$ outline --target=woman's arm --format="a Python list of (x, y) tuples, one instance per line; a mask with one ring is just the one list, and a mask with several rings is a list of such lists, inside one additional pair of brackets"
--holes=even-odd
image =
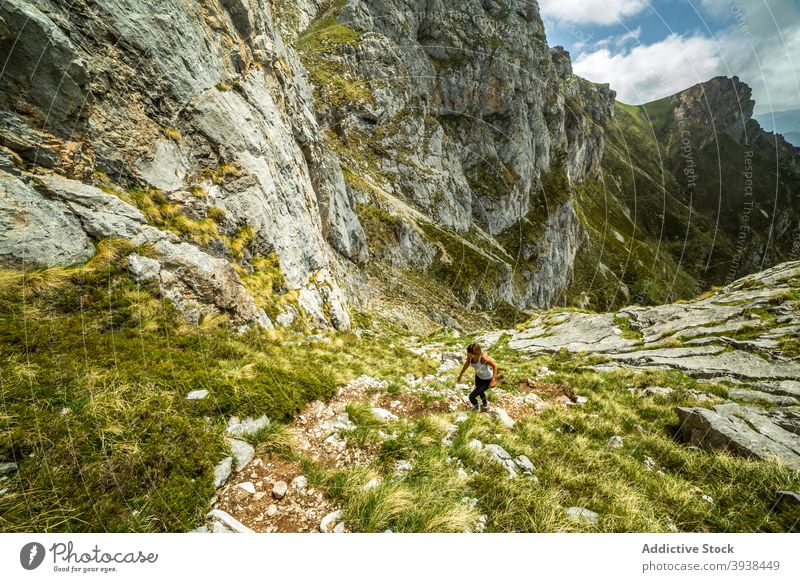
[(490, 383), (490, 387), (494, 387), (497, 383), (498, 366), (494, 360), (484, 354), (483, 358), (487, 364), (487, 365), (491, 367), (493, 371), (493, 374)]
[(460, 383), (463, 375), (466, 370), (468, 369), (469, 365), (469, 358), (467, 358), (458, 376), (457, 383)]

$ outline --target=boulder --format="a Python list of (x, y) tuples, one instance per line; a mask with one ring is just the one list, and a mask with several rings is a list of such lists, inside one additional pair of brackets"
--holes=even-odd
[(71, 265), (85, 262), (95, 254), (93, 242), (84, 230), (79, 218), (62, 202), (45, 197), (29, 184), (18, 178), (0, 170), (0, 267), (10, 268), (35, 267), (48, 267), (58, 265)]
[(687, 442), (705, 449), (714, 450), (724, 450), (740, 456), (777, 460), (789, 468), (800, 470), (800, 441), (797, 434), (785, 429), (794, 427), (792, 417), (772, 416), (761, 410), (732, 404), (716, 405), (713, 409), (676, 407), (680, 423), (679, 432)]

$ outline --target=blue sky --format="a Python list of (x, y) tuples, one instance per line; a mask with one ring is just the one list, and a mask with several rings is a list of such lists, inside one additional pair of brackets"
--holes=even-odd
[(571, 53), (575, 72), (595, 82), (608, 82), (618, 92), (619, 101), (636, 104), (663, 97), (718, 75), (737, 75), (753, 88), (757, 113), (800, 108), (800, 0), (539, 0), (550, 46), (561, 44)]

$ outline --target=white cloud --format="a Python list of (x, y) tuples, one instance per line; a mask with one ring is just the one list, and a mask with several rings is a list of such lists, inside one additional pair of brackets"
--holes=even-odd
[(608, 82), (618, 93), (619, 101), (636, 104), (661, 98), (718, 75), (737, 76), (752, 87), (757, 112), (800, 108), (800, 9), (785, 0), (763, 0), (759, 4), (730, 0), (702, 0), (703, 8), (718, 17), (725, 17), (730, 24), (727, 28), (713, 36), (673, 34), (658, 42), (629, 48), (610, 42), (606, 44), (596, 43), (591, 48), (579, 49), (574, 64), (574, 72), (596, 82)]
[(617, 91), (619, 100), (626, 103), (643, 103), (666, 96), (713, 77), (719, 71), (721, 62), (716, 43), (707, 37), (699, 36), (686, 37), (674, 34), (661, 41), (650, 45), (639, 45), (629, 50), (613, 52), (606, 48), (589, 53), (582, 53), (576, 58), (573, 68), (577, 74), (595, 82), (607, 82)]
[(647, 0), (540, 0), (539, 5), (543, 17), (555, 20), (579, 24), (589, 24), (606, 25), (618, 23), (624, 18), (638, 14), (648, 5)]

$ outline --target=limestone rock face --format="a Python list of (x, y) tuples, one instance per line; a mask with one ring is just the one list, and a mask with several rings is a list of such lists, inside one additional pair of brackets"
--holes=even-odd
[[(654, 307), (629, 307), (615, 314), (551, 313), (533, 319), (524, 330), (510, 332), (509, 348), (535, 354), (563, 350), (603, 355), (608, 361), (586, 367), (598, 371), (663, 369), (680, 371), (701, 381), (727, 385), (729, 401), (721, 405), (715, 396), (694, 390), (688, 391), (694, 400), (711, 403), (713, 408), (691, 407), (676, 408), (679, 430), (686, 442), (706, 449), (725, 450), (738, 455), (779, 461), (789, 467), (800, 468), (800, 416), (796, 406), (800, 396), (800, 359), (789, 351), (785, 356), (781, 347), (796, 339), (800, 324), (795, 298), (800, 272), (800, 262), (789, 262), (741, 279), (707, 297), (692, 301)], [(675, 390), (653, 386), (642, 390), (641, 396), (669, 398)], [(608, 446), (622, 446), (621, 438), (614, 436)], [(773, 406), (768, 410), (758, 407), (761, 403)]]
[(790, 431), (776, 424), (770, 416), (757, 409), (734, 405), (718, 405), (712, 410), (701, 408), (676, 408), (680, 421), (680, 430), (685, 439), (695, 445), (709, 449), (726, 450), (734, 454), (762, 459), (777, 459), (786, 466), (800, 471), (800, 418), (795, 418), (798, 428), (797, 432)]
[[(604, 148), (603, 121), (613, 116), (614, 93), (605, 86), (595, 85), (573, 76), (569, 55), (561, 48), (549, 49), (536, 3), (517, 1), (503, 3), (463, 0), (448, 2), (381, 0), (351, 0), (340, 11), (330, 10), (316, 18), (338, 19), (340, 37), (322, 27), (299, 37), (300, 54), (318, 91), (318, 114), (333, 133), (326, 138), (339, 153), (348, 176), (358, 175), (347, 182), (359, 203), (377, 205), (394, 217), (389, 249), (371, 253), (371, 257), (402, 269), (449, 269), (449, 252), (430, 254), (430, 245), (439, 243), (431, 226), (445, 229), (442, 235), (466, 244), (459, 234), (478, 230), (488, 238), (482, 260), (498, 273), (484, 289), (473, 284), (460, 295), (470, 305), (489, 308), (506, 302), (520, 309), (552, 305), (569, 282), (575, 251), (581, 239), (581, 224), (569, 199), (568, 185), (597, 175)], [(567, 186), (558, 192), (567, 199), (552, 200), (543, 191), (543, 175), (561, 171), (567, 178)], [(529, 248), (522, 249), (525, 263), (518, 260), (517, 240), (523, 235)], [(399, 255), (390, 249), (395, 246), (418, 251)], [(423, 235), (408, 237), (422, 226)], [(544, 216), (535, 209), (546, 206)]]
[[(428, 271), (450, 260), (430, 228), (458, 234), (479, 228), (497, 249), (483, 253), (499, 274), (482, 288), (469, 280), (460, 299), (471, 305), (490, 306), (505, 302), (519, 308), (550, 305), (568, 283), (581, 227), (571, 203), (563, 200), (531, 226), (542, 229), (538, 239), (527, 242), (524, 269), (492, 238), (524, 223), (541, 189), (542, 174), (558, 169), (575, 182), (596, 174), (604, 143), (599, 121), (611, 115), (613, 92), (573, 77), (568, 53), (548, 47), (537, 5), (515, 0), (506, 8), (497, 3), (462, 0), (456, 3), (386, 0), (353, 0), (331, 7), (312, 0), (285, 5), (259, 0), (226, 0), (208, 6), (177, 0), (110, 0), (99, 5), (83, 0), (65, 6), (49, 0), (14, 0), (3, 4), (0, 46), (9, 57), (0, 95), (0, 142), (4, 175), (4, 233), (0, 242), (4, 264), (19, 264), (22, 253), (31, 264), (74, 264), (88, 259), (93, 241), (118, 236), (139, 245), (161, 243), (159, 285), (193, 321), (206, 313), (230, 312), (235, 301), (238, 321), (266, 321), (238, 290), (212, 302), (207, 287), (172, 277), (176, 258), (169, 245), (181, 244), (138, 210), (104, 194), (137, 188), (166, 198), (191, 220), (204, 220), (213, 210), (221, 233), (231, 239), (241, 232), (253, 232), (246, 250), (236, 259), (248, 271), (252, 260), (275, 252), (287, 289), (297, 291), (298, 304), (318, 325), (350, 326), (348, 303), (365, 300), (358, 264), (377, 257), (395, 268)], [(393, 229), (398, 243), (380, 255), (371, 253), (358, 204), (372, 203), (364, 185), (388, 197), (403, 210)], [(333, 17), (358, 40), (332, 49), (312, 31), (316, 22)], [(232, 262), (220, 239), (187, 255), (201, 272), (212, 258)], [(361, 167), (355, 163), (364, 139), (380, 146)], [(29, 75), (23, 63), (38, 60), (35, 74)]]

